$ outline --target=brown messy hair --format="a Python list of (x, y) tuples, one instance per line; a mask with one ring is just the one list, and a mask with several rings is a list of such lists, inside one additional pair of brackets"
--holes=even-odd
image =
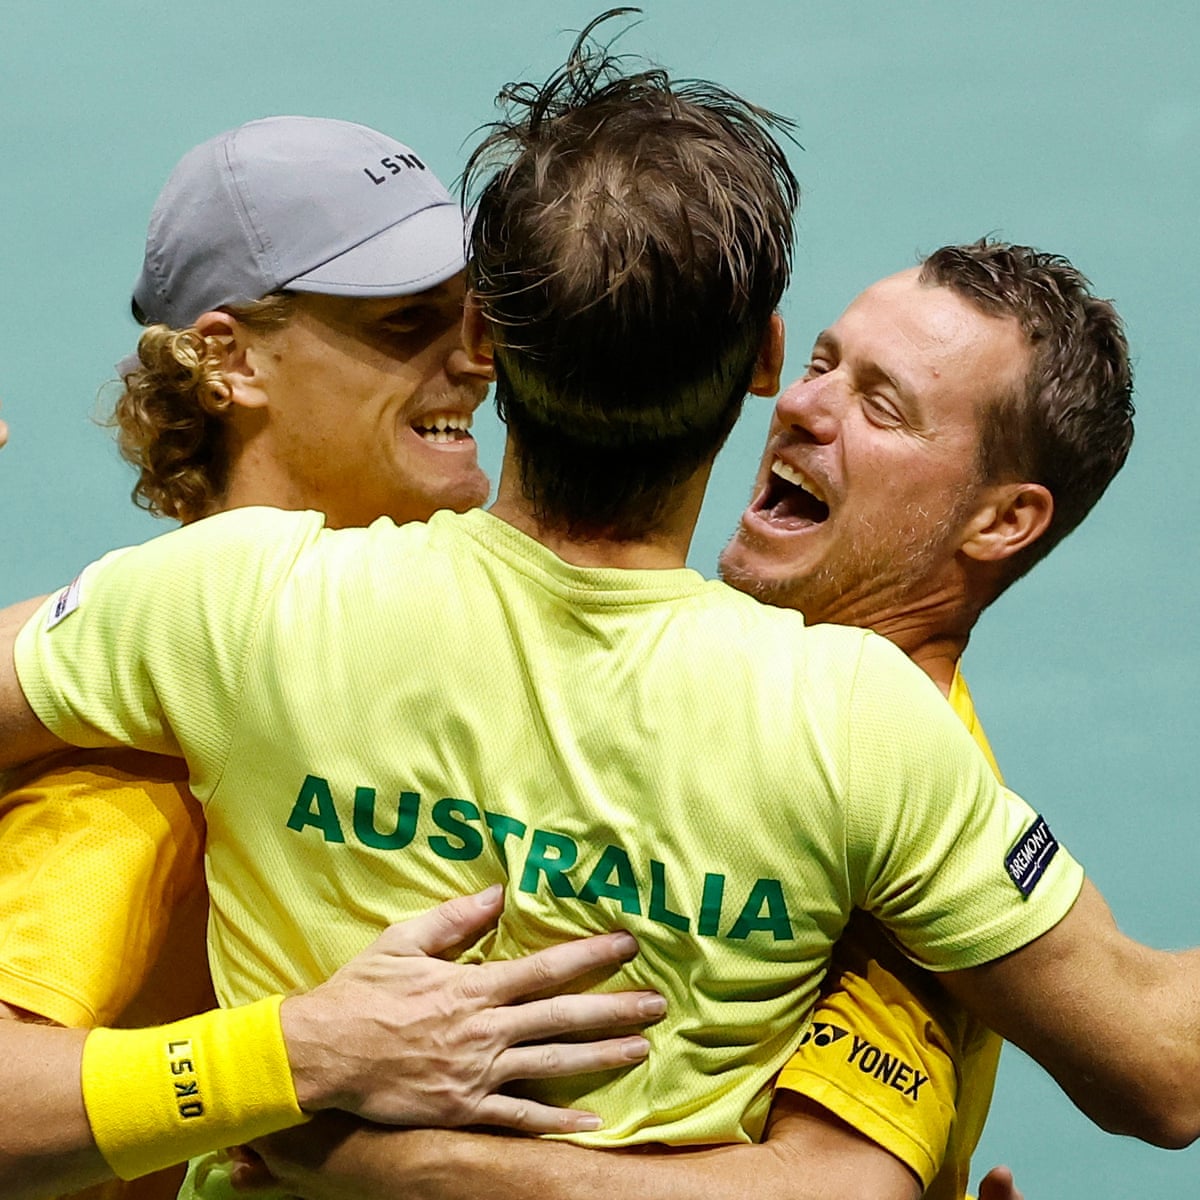
[(1053, 517), (1044, 535), (1013, 558), (1003, 588), (1024, 574), (1082, 522), (1126, 460), (1133, 436), (1132, 370), (1122, 322), (1111, 301), (1093, 296), (1090, 281), (1064, 257), (985, 237), (971, 244), (944, 246), (928, 256), (921, 265), (920, 281), (950, 288), (985, 314), (1016, 318), (1032, 349), (1032, 361), (1023, 386), (992, 401), (981, 413), (978, 471), (984, 483), (1031, 482), (1047, 487), (1054, 499)]
[(588, 43), (598, 23), (632, 10), (618, 8), (594, 20), (579, 36), (564, 67), (542, 84), (510, 83), (497, 100), (506, 113), (471, 156), (463, 179), (464, 202), (476, 201), (468, 278), (495, 347), (496, 402), (511, 436), (523, 493), (541, 522), (577, 534), (636, 539), (661, 525), (676, 488), (714, 456), (737, 418), (772, 314), (789, 280), (798, 185), (772, 130), (788, 131), (791, 123), (708, 81), (671, 81), (661, 68), (624, 72), (626, 60)]
[[(230, 465), (226, 415), (230, 402), (222, 368), (222, 347), (218, 339), (203, 336), (193, 327), (177, 330), (163, 324), (152, 324), (140, 335), (137, 354), (139, 366), (124, 375), (124, 388), (107, 423), (115, 428), (119, 452), (139, 473), (131, 494), (135, 504), (155, 514), (189, 522), (210, 513), (227, 488)], [(222, 309), (252, 330), (263, 333), (284, 327), (293, 315), (295, 297), (275, 292), (261, 300)]]

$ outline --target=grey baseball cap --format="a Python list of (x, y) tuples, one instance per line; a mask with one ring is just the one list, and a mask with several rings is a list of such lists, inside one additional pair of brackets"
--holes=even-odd
[(253, 121), (215, 137), (188, 152), (173, 171), (152, 212), (143, 266), (132, 296), (139, 318), (180, 328), (190, 325), (204, 312), (224, 305), (251, 302), (280, 289), (354, 297), (407, 295), (433, 287), (464, 269), (464, 221), (459, 204), (411, 148), (368, 127), (334, 119), (282, 116)]

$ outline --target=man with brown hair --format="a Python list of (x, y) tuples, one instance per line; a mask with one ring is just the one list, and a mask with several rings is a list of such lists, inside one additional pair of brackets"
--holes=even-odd
[[(869, 626), (901, 647), (934, 681), (992, 760), (959, 666), (971, 632), (985, 608), (1083, 521), (1125, 461), (1133, 437), (1132, 377), (1125, 335), (1113, 304), (1092, 294), (1087, 279), (1063, 257), (986, 238), (973, 244), (942, 247), (913, 268), (868, 287), (815, 342), (806, 375), (781, 396), (752, 501), (721, 561), (725, 580), (769, 603), (800, 610), (809, 621)], [(814, 1017), (828, 1032), (809, 1040), (780, 1082), (828, 1108), (904, 1161), (935, 1197), (960, 1197), (967, 1187), (969, 1160), (987, 1114), (1000, 1040), (860, 919), (839, 946), (825, 998)], [(931, 1082), (919, 1097), (906, 1097), (887, 1068), (873, 1071), (881, 1059), (922, 1062)]]
[[(991, 753), (957, 664), (982, 608), (1082, 520), (1124, 462), (1132, 438), (1131, 371), (1120, 318), (1067, 260), (1028, 247), (984, 240), (940, 248), (917, 267), (869, 287), (815, 343), (807, 373), (781, 396), (752, 502), (722, 560), (726, 579), (767, 602), (802, 611), (810, 623), (838, 622), (870, 628), (894, 641), (934, 679), (991, 762)], [(819, 1177), (831, 1196), (962, 1198), (968, 1187), (970, 1160), (987, 1111), (1001, 1041), (858, 915), (839, 943), (808, 1036), (779, 1079), (769, 1142), (682, 1154), (677, 1151), (607, 1158), (579, 1148), (444, 1131), (356, 1132), (345, 1122), (322, 1138), (281, 1135), (260, 1148), (289, 1187), (316, 1200), (371, 1200), (385, 1177), (417, 1200), (464, 1200), (484, 1189), (499, 1200), (536, 1192), (547, 1200), (618, 1200), (626, 1196), (735, 1196), (741, 1180), (758, 1195), (806, 1196), (805, 1128), (816, 1145), (840, 1145), (840, 1157), (822, 1158)], [(985, 1180), (981, 1197), (1003, 1200), (1012, 1181), (998, 1171)], [(878, 1155), (904, 1167), (893, 1175)]]
[[(466, 358), (460, 340), (464, 260), (462, 210), (409, 147), (362, 125), (317, 118), (277, 117), (240, 126), (191, 150), (174, 170), (155, 208), (133, 306), (147, 326), (136, 356), (121, 365), (124, 387), (114, 419), (124, 454), (140, 469), (135, 496), (152, 511), (190, 521), (253, 504), (324, 509), (331, 525), (365, 524), (386, 512), (398, 521), (424, 519), (440, 508), (470, 509), (489, 489), (468, 430), (490, 374)], [(97, 1097), (87, 1097), (97, 1149), (78, 1090), (85, 1029), (113, 1024), (137, 1028), (186, 1017), (214, 1004), (206, 960), (202, 814), (187, 788), (187, 767), (175, 757), (110, 749), (69, 753), (11, 780), (0, 805), (0, 1018), (5, 1080), (0, 1088), (0, 1192), (16, 1200), (146, 1171), (151, 1158), (119, 1158), (96, 1125)], [(511, 1071), (593, 1068), (603, 1056), (625, 1063), (638, 1051), (636, 1038), (559, 1047), (556, 1060), (510, 1046), (529, 1037), (628, 1024), (641, 998), (568, 997), (526, 1005), (512, 1001), (632, 952), (628, 939), (604, 939), (486, 972), (416, 960), (476, 933), (496, 917), (500, 896), (448, 905), (389, 935), (329, 987), (263, 1014), (238, 1071), (246, 1105), (241, 1138), (263, 1120), (277, 1127), (297, 1119), (305, 1090), (368, 1111), (378, 1101), (369, 1088), (356, 1100), (335, 1079), (362, 1055), (401, 1064), (386, 1096), (396, 1116), (408, 1105), (411, 1120), (478, 1120), (480, 1103), (523, 1129), (560, 1129), (580, 1116), (519, 1105), (495, 1093)], [(198, 1144), (204, 1113), (151, 1103), (163, 1064), (135, 1054), (127, 1035), (99, 1032), (114, 1048), (112, 1085), (166, 1122), (157, 1162), (177, 1162), (192, 1150), (225, 1144), (227, 1132)], [(101, 1185), (93, 1195), (154, 1200), (177, 1194), (180, 1176), (168, 1173)], [(209, 1037), (246, 1051), (246, 1010), (198, 1017)], [(340, 1035), (357, 1008), (359, 1025), (349, 1058), (339, 1053)], [(213, 1081), (189, 1073), (166, 1081), (203, 1092)], [(467, 1035), (481, 1018), (494, 1032), (476, 1043)], [(440, 1013), (436, 1029), (421, 1026), (421, 1011)]]

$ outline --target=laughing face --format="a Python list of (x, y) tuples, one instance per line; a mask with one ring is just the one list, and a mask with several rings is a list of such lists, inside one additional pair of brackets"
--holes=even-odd
[(468, 359), (460, 344), (464, 280), (461, 275), (432, 290), (411, 296), (359, 299), (320, 295), (298, 295), (296, 313), (285, 327), (266, 336), (258, 362), (258, 379), (271, 411), (257, 436), (265, 441), (258, 451), (287, 473), (286, 494), (272, 500), (281, 506), (323, 509), (330, 527), (364, 525), (385, 514), (398, 523), (426, 519), (440, 508), (464, 511), (486, 500), (489, 484), (479, 465), (471, 427), (473, 414), (486, 395), (488, 372)]
[(721, 573), (729, 583), (770, 603), (801, 610), (808, 620), (874, 626), (886, 615), (935, 601), (955, 572), (957, 552), (982, 491), (977, 466), (980, 414), (995, 398), (1020, 385), (1029, 367), (1031, 350), (1015, 319), (986, 315), (948, 288), (920, 283), (916, 268), (876, 283), (856, 299), (836, 323), (817, 338), (806, 374), (780, 396), (752, 501), (721, 560)]

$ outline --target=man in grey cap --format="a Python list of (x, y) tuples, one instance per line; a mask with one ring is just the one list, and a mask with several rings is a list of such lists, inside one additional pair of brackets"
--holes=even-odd
[[(462, 213), (445, 188), (411, 148), (366, 127), (339, 121), (279, 116), (245, 124), (190, 151), (173, 172), (154, 210), (133, 304), (140, 321), (188, 331), (183, 340), (198, 347), (223, 378), (171, 408), (171, 421), (187, 421), (197, 407), (218, 419), (192, 452), (213, 473), (212, 454), (236, 448), (245, 469), (233, 492), (220, 466), (195, 494), (139, 492), (150, 506), (184, 519), (200, 515), (217, 499), (227, 507), (255, 503), (322, 508), (333, 527), (368, 523), (384, 513), (398, 522), (426, 518), (438, 508), (466, 509), (482, 502), (488, 489), (469, 433), (472, 414), (484, 398), (489, 377), (468, 361), (459, 344), (464, 262)], [(167, 335), (161, 331), (142, 345), (141, 368), (152, 373)], [(172, 463), (173, 473), (194, 465), (186, 456)], [(160, 429), (147, 433), (162, 453)], [(151, 379), (158, 395), (165, 380)]]
[[(413, 150), (379, 132), (343, 121), (278, 116), (242, 125), (191, 150), (174, 170), (154, 210), (133, 304), (146, 329), (137, 356), (120, 364), (125, 386), (114, 415), (122, 450), (140, 471), (134, 496), (151, 511), (188, 521), (247, 504), (325, 510), (332, 525), (364, 524), (386, 513), (399, 523), (480, 504), (488, 490), (469, 430), (489, 377), (461, 351), (463, 224), (460, 208)], [(0, 1194), (18, 1200), (136, 1173), (154, 1158), (166, 1162), (249, 1136), (255, 1123), (278, 1126), (287, 1107), (347, 1106), (354, 1064), (398, 1064), (388, 1075), (410, 1093), (414, 1124), (479, 1121), (532, 1130), (580, 1128), (581, 1113), (515, 1104), (497, 1090), (516, 1075), (626, 1063), (645, 1053), (642, 1038), (563, 1045), (556, 1065), (540, 1051), (511, 1049), (519, 1041), (637, 1022), (645, 993), (518, 1003), (524, 996), (635, 952), (627, 933), (592, 939), (479, 971), (429, 959), (494, 920), (502, 903), (496, 894), (456, 901), (393, 931), (327, 987), (285, 1002), (241, 1059), (246, 1078), (274, 1047), (283, 1078), (260, 1081), (241, 1131), (215, 1129), (203, 1148), (194, 1136), (209, 1117), (169, 1111), (148, 1159), (88, 1127), (113, 1124), (112, 1104), (89, 1096), (87, 1117), (80, 1099), (80, 1065), (86, 1027), (154, 1025), (186, 1017), (213, 1003), (203, 939), (206, 900), (200, 851), (202, 822), (180, 761), (146, 754), (87, 751), (61, 756), (19, 779), (0, 803), (0, 1018)], [(150, 1112), (153, 1076), (140, 1071), (134, 1033), (111, 1034), (129, 1102)], [(153, 1200), (175, 1195), (179, 1177), (166, 1174), (102, 1188), (105, 1199)], [(206, 1016), (212, 1035), (235, 1046), (244, 1013), (234, 1010)], [(354, 1061), (335, 1052), (348, 1020), (354, 1027)], [(172, 1038), (203, 1042), (184, 1020)], [(469, 1034), (480, 1017), (492, 1032), (480, 1042)]]

